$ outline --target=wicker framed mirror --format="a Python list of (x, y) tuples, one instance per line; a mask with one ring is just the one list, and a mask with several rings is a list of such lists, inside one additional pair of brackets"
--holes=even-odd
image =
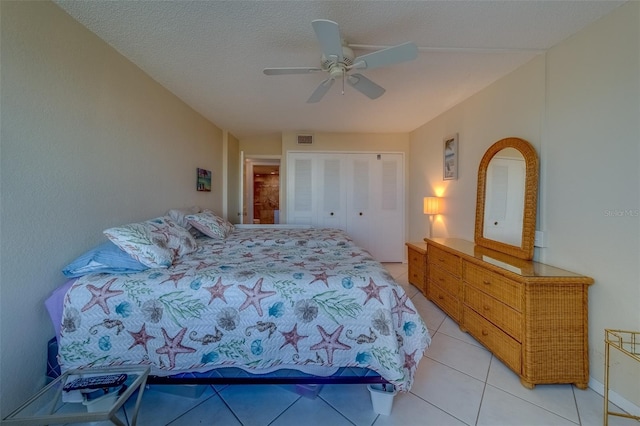
[(520, 138), (505, 138), (494, 143), (485, 153), (479, 165), (478, 174), (475, 231), (475, 244), (522, 259), (531, 260), (533, 256), (535, 234), (539, 170), (537, 153), (530, 143)]

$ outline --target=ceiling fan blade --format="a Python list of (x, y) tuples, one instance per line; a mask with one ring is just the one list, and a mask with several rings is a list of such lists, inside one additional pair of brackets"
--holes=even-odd
[(329, 90), (333, 84), (335, 80), (333, 78), (329, 78), (321, 83), (312, 94), (306, 103), (315, 103), (320, 101)]
[(327, 59), (331, 59), (335, 58), (340, 63), (343, 59), (343, 48), (338, 23), (329, 20), (321, 19), (312, 21), (312, 25), (324, 54)]
[(381, 96), (385, 93), (385, 89), (375, 83), (361, 74), (353, 74), (348, 76), (347, 83), (371, 99), (375, 99)]
[(265, 68), (262, 72), (266, 75), (280, 75), (301, 74), (306, 74), (323, 71), (321, 68), (313, 67), (285, 67), (281, 68)]
[(418, 49), (414, 42), (408, 42), (403, 44), (383, 49), (355, 58), (352, 69), (370, 69), (399, 63), (415, 59), (417, 59)]

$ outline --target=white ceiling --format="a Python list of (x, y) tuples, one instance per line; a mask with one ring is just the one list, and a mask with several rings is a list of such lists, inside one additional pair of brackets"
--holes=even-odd
[[(384, 133), (412, 131), (606, 14), (625, 1), (540, 1), (308, 1), (98, 1), (56, 0), (59, 6), (201, 114), (239, 138), (278, 133), (283, 131)], [(420, 49), (417, 60), (388, 67), (360, 72), (387, 90), (382, 97), (372, 101), (347, 85), (343, 96), (338, 81), (318, 104), (307, 104), (307, 99), (326, 75), (322, 74), (267, 76), (262, 73), (264, 67), (318, 67), (321, 51), (311, 24), (313, 19), (328, 19), (337, 22), (346, 43), (379, 47), (414, 41)], [(357, 56), (372, 51), (354, 49)]]

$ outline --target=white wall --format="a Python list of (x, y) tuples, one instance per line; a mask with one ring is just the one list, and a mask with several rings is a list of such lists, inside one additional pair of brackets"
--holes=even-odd
[[(540, 251), (540, 259), (592, 276), (596, 282), (590, 289), (589, 316), (591, 376), (602, 383), (604, 368), (604, 328), (640, 330), (640, 2), (631, 2), (549, 52), (547, 77), (547, 140), (543, 147), (541, 164), (545, 164), (545, 191), (544, 228), (550, 247)], [(626, 357), (612, 363), (612, 388), (640, 407), (640, 368)]]
[[(219, 211), (221, 207), (222, 131), (198, 114), (50, 2), (2, 2), (1, 6), (1, 97), (0, 218), (1, 245), (0, 250), (0, 418), (5, 416), (43, 384), (46, 364), (46, 343), (53, 335), (53, 328), (46, 314), (43, 302), (50, 292), (65, 281), (60, 269), (77, 255), (103, 240), (102, 230), (108, 227), (163, 215), (169, 208), (199, 205)], [(197, 166), (213, 170), (212, 193), (195, 192)]]
[(263, 135), (255, 137), (244, 138), (239, 141), (239, 149), (244, 152), (245, 156), (279, 156), (282, 152), (282, 137), (280, 133), (276, 134)]
[[(423, 197), (435, 195), (442, 197), (443, 214), (435, 217), (432, 233), (435, 237), (449, 236), (473, 240), (474, 234), (476, 191), (478, 166), (486, 149), (498, 140), (507, 137), (519, 137), (528, 141), (539, 151), (541, 137), (542, 111), (544, 100), (544, 56), (539, 56), (523, 67), (411, 133), (410, 158), (409, 166), (410, 176), (408, 204), (409, 214), (409, 240), (420, 241), (427, 233), (427, 220), (423, 213), (422, 206)], [(457, 132), (459, 138), (458, 157), (458, 179), (443, 181), (443, 138)]]
[[(535, 146), (540, 157), (541, 172), (539, 192), (538, 229), (545, 231), (547, 248), (536, 249), (535, 258), (540, 261), (593, 277), (596, 283), (589, 290), (589, 343), (591, 386), (596, 390), (602, 391), (603, 376), (604, 328), (640, 330), (640, 65), (640, 2), (630, 2), (444, 114), (412, 132), (410, 150), (409, 227), (410, 239), (419, 241), (426, 232), (427, 223), (421, 211), (421, 198), (442, 190), (447, 210), (434, 225), (434, 236), (453, 236), (473, 240), (477, 170), (483, 152), (494, 142), (504, 137), (515, 136), (528, 140)], [(619, 402), (631, 410), (640, 410), (640, 371), (627, 357), (614, 359), (610, 384)], [(442, 181), (442, 138), (454, 132), (459, 132), (460, 178), (456, 181)]]

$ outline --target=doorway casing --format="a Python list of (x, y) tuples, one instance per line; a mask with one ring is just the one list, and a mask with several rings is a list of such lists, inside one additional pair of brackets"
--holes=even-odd
[[(273, 210), (274, 204), (278, 211), (275, 215), (275, 223), (279, 223), (279, 212), (282, 201), (281, 196), (282, 190), (280, 174), (281, 156), (245, 156), (243, 163), (243, 179), (242, 192), (243, 208), (242, 223), (247, 224), (260, 223), (261, 218), (255, 216), (256, 208), (259, 212), (263, 207), (265, 198), (269, 198), (266, 208)], [(273, 188), (275, 178), (267, 178), (259, 177), (259, 181), (269, 180), (270, 184), (268, 190), (268, 197), (258, 197), (262, 199), (263, 203), (256, 199), (256, 189), (261, 195), (260, 181), (256, 186), (256, 173), (261, 175), (264, 173), (268, 174), (271, 176), (278, 176), (277, 183), (277, 187)]]

